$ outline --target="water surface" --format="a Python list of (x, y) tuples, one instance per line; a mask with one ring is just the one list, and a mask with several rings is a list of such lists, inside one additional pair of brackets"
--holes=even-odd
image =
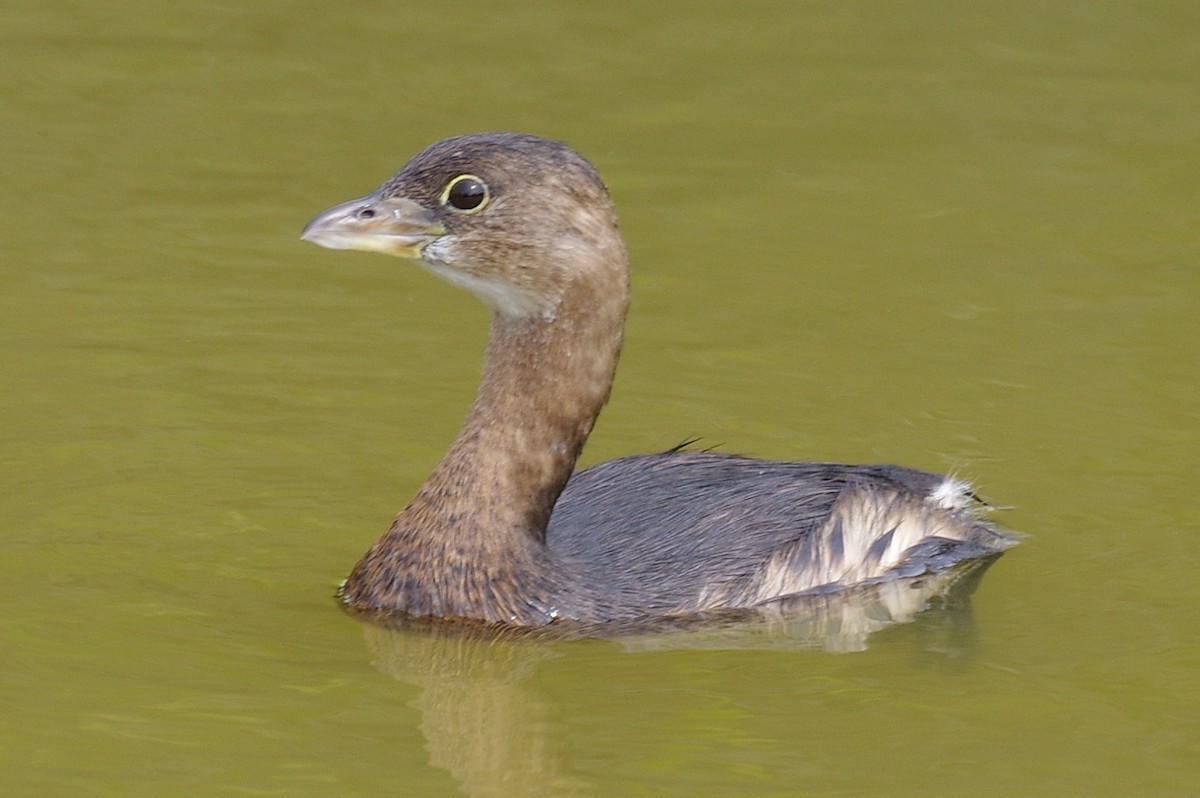
[[(1200, 15), (1191, 3), (756, 3), (746, 6), (610, 3), (602, 9), (525, 7), (115, 2), (94, 6), (52, 1), (5, 13), (0, 39), (2, 190), (0, 194), (0, 430), (2, 629), (0, 764), (12, 795), (409, 795), (1184, 795), (1200, 767), (1200, 595), (1196, 533), (1200, 276)], [(756, 646), (753, 635), (708, 645), (483, 642), (374, 630), (340, 614), (331, 590), (424, 477), (456, 430), (476, 381), (487, 317), (474, 301), (399, 261), (302, 245), (297, 231), (316, 210), (371, 189), (419, 148), (443, 136), (481, 129), (523, 129), (568, 140), (595, 161), (613, 190), (634, 261), (634, 305), (620, 377), (584, 461), (668, 447), (688, 438), (762, 456), (902, 463), (971, 477), (1029, 539), (990, 569), (972, 599), (969, 627), (948, 635), (938, 614), (877, 633), (859, 653)]]

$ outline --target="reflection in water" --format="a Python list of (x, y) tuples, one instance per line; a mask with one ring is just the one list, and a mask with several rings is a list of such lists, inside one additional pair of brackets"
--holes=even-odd
[(591, 786), (568, 773), (563, 751), (564, 731), (559, 708), (532, 688), (530, 677), (540, 663), (561, 655), (562, 648), (548, 645), (546, 640), (601, 636), (613, 639), (632, 652), (699, 648), (750, 649), (822, 649), (836, 653), (865, 650), (870, 635), (890, 626), (918, 621), (929, 634), (922, 649), (958, 659), (968, 652), (974, 637), (969, 598), (990, 561), (977, 561), (944, 573), (887, 582), (851, 591), (796, 596), (763, 607), (756, 615), (674, 623), (669, 629), (594, 628), (512, 633), (489, 628), (387, 618), (365, 623), (366, 641), (377, 665), (388, 674), (422, 689), (414, 704), (422, 713), (421, 728), (434, 766), (447, 770), (469, 796), (569, 796), (587, 794)]
[(408, 630), (366, 625), (366, 640), (379, 668), (422, 689), (414, 704), (422, 713), (421, 729), (430, 753), (430, 764), (448, 771), (469, 796), (568, 796), (585, 794), (587, 786), (565, 774), (559, 745), (563, 737), (552, 706), (528, 686), (528, 676), (539, 662), (556, 656), (550, 647), (528, 640), (491, 638), (446, 627)]
[(802, 594), (760, 606), (757, 617), (737, 619), (718, 624), (709, 624), (665, 634), (629, 637), (622, 639), (627, 649), (635, 651), (705, 648), (712, 649), (821, 649), (839, 654), (866, 650), (869, 636), (888, 627), (917, 621), (937, 639), (926, 641), (926, 650), (955, 658), (966, 654), (974, 638), (969, 597), (994, 558), (969, 562), (951, 570), (904, 579), (891, 580), (850, 590)]

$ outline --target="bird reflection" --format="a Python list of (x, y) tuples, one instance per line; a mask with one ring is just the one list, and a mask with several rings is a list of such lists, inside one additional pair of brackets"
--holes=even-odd
[(653, 626), (565, 627), (532, 632), (475, 624), (457, 624), (398, 616), (362, 615), (367, 644), (377, 668), (421, 690), (413, 704), (421, 711), (421, 727), (431, 764), (448, 772), (466, 794), (473, 796), (571, 796), (591, 794), (592, 785), (571, 771), (565, 748), (564, 708), (538, 690), (532, 677), (543, 664), (569, 654), (580, 638), (603, 639), (631, 653), (695, 650), (819, 650), (842, 653), (866, 650), (871, 636), (888, 628), (911, 623), (922, 656), (932, 662), (967, 663), (976, 637), (969, 600), (990, 560), (973, 562), (956, 570), (864, 587), (858, 590), (793, 596), (759, 609), (757, 613), (672, 623), (659, 621)]

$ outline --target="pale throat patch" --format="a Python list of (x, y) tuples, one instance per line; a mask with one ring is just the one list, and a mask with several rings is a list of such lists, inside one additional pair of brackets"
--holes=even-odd
[(416, 261), (437, 276), (457, 287), (467, 290), (478, 298), (490, 309), (499, 314), (519, 318), (526, 318), (547, 313), (549, 309), (544, 307), (534, 296), (509, 283), (499, 280), (493, 280), (465, 273), (429, 259), (431, 245), (426, 248), (423, 258)]

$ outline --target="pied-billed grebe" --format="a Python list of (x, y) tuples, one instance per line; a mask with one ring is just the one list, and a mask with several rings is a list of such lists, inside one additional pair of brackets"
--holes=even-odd
[(482, 384), (459, 435), (426, 482), (346, 580), (340, 596), (353, 608), (537, 627), (567, 618), (584, 623), (631, 622), (750, 608), (805, 591), (830, 590), (932, 571), (1004, 550), (1015, 540), (979, 517), (978, 502), (966, 483), (902, 467), (766, 461), (718, 453), (676, 450), (609, 461), (572, 475), (575, 462), (611, 389), (628, 302), (628, 259), (609, 194), (593, 167), (566, 145), (525, 134), (487, 133), (452, 138), (429, 146), (375, 192), (318, 214), (301, 236), (324, 247), (369, 250), (411, 259), (478, 296), (493, 312)]

